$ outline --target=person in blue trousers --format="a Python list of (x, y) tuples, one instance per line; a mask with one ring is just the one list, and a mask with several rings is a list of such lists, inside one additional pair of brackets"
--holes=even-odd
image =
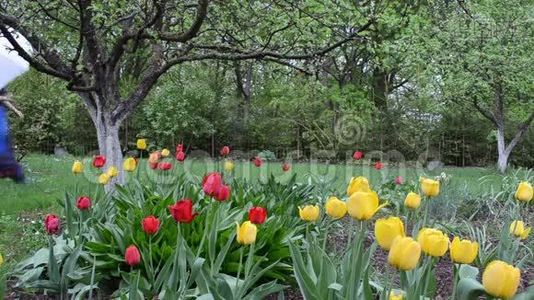
[(16, 159), (11, 146), (9, 134), (8, 114), (8, 109), (13, 111), (20, 116), (22, 115), (13, 105), (10, 98), (8, 97), (5, 89), (1, 89), (0, 92), (0, 178), (10, 178), (19, 183), (24, 183), (24, 174), (22, 169)]

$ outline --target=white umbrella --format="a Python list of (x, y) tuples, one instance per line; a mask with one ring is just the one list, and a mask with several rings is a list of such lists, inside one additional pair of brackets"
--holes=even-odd
[[(25, 72), (29, 70), (29, 63), (19, 56), (7, 39), (4, 37), (0, 37), (0, 89), (6, 87), (9, 82), (13, 80), (17, 77)], [(28, 52), (31, 52), (31, 47), (28, 41), (21, 36), (16, 33), (17, 32), (12, 32), (13, 37), (17, 40), (18, 44)]]

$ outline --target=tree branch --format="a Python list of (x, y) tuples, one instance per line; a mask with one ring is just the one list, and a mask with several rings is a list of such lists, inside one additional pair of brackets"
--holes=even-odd
[(160, 32), (158, 36), (162, 40), (168, 41), (179, 42), (183, 43), (188, 41), (195, 37), (200, 29), (207, 15), (209, 0), (200, 0), (197, 7), (196, 16), (194, 21), (190, 28), (186, 31), (182, 33)]

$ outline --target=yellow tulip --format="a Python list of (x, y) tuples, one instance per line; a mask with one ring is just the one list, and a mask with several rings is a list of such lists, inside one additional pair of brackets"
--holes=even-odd
[(407, 207), (412, 209), (416, 209), (420, 206), (421, 202), (421, 196), (418, 194), (413, 192), (409, 192), (411, 193), (408, 193), (405, 199), (404, 204)]
[(465, 264), (470, 264), (474, 261), (478, 254), (478, 250), (479, 246), (477, 242), (466, 240), (461, 240), (457, 237), (454, 237), (450, 247), (450, 252), (451, 260), (456, 263)]
[(352, 177), (350, 182), (347, 188), (347, 195), (350, 196), (356, 192), (369, 192), (371, 191), (368, 180), (364, 177), (363, 176), (360, 176), (356, 177)]
[(108, 173), (102, 173), (98, 178), (98, 182), (103, 185), (106, 185), (109, 181), (111, 177), (110, 176)]
[(515, 198), (520, 201), (523, 201), (528, 202), (533, 198), (534, 192), (532, 185), (525, 181), (524, 181), (519, 184), (515, 193)]
[(438, 196), (439, 192), (440, 185), (439, 181), (430, 179), (428, 178), (420, 178), (420, 181), (421, 189), (424, 195), (428, 197), (434, 197)]
[(244, 245), (248, 245), (253, 243), (256, 241), (257, 229), (256, 225), (255, 225), (249, 221), (246, 221), (241, 224), (243, 225), (236, 224), (237, 228), (237, 233), (236, 238), (237, 242)]
[(84, 166), (82, 162), (78, 160), (77, 160), (73, 163), (72, 168), (72, 173), (76, 174), (74, 175), (81, 174), (83, 172), (84, 168)]
[(168, 149), (164, 148), (165, 149), (161, 150), (161, 156), (164, 157), (168, 157), (170, 155), (170, 151)]
[(230, 160), (226, 160), (224, 163), (224, 170), (228, 172), (232, 172), (235, 166), (233, 162)]
[(489, 263), (483, 273), (482, 280), (483, 285), (487, 293), (495, 297), (507, 299), (512, 298), (515, 294), (518, 288), (520, 281), (520, 270), (517, 268), (502, 261), (496, 260)]
[(387, 202), (379, 206), (378, 194), (373, 191), (368, 192), (356, 192), (352, 194), (349, 198), (347, 202), (347, 209), (350, 216), (356, 219), (361, 220), (367, 220), (373, 217), (376, 212), (387, 204)]
[(140, 150), (146, 150), (147, 146), (147, 142), (146, 139), (138, 139), (136, 143), (137, 148)]
[(389, 295), (389, 300), (403, 300), (404, 298), (404, 296), (402, 292), (396, 291), (391, 291)]
[(375, 223), (375, 229), (374, 231), (376, 240), (381, 247), (386, 250), (389, 250), (394, 239), (399, 236), (403, 237), (405, 236), (404, 225), (400, 218), (396, 217), (390, 217), (388, 218), (384, 218), (378, 219)]
[(130, 157), (126, 159), (125, 159), (123, 163), (123, 169), (128, 172), (133, 172), (136, 168), (136, 164), (137, 164), (135, 159), (131, 157)]
[(337, 197), (333, 196), (329, 198), (328, 199), (325, 204), (325, 210), (327, 215), (334, 219), (339, 219), (343, 217), (344, 217), (347, 212), (346, 202), (339, 200)]
[(119, 172), (117, 168), (114, 166), (112, 166), (108, 168), (107, 172), (110, 178), (112, 178), (118, 176)]
[(449, 240), (447, 236), (441, 231), (436, 229), (430, 228), (424, 228), (419, 231), (417, 239), (421, 246), (423, 252), (428, 255), (436, 257), (440, 257), (444, 255), (448, 248), (449, 244)]
[(516, 220), (511, 223), (509, 230), (510, 234), (522, 239), (526, 239), (530, 233), (531, 229), (531, 227), (526, 227), (523, 221)]
[(388, 256), (388, 260), (389, 264), (395, 267), (400, 270), (404, 270), (406, 271), (411, 270), (415, 268), (419, 260), (421, 253), (421, 248), (420, 244), (410, 237), (402, 237), (398, 236), (393, 240)]
[(298, 207), (299, 211), (299, 215), (302, 220), (312, 222), (316, 221), (318, 218), (320, 213), (320, 209), (318, 205), (307, 205), (303, 207)]

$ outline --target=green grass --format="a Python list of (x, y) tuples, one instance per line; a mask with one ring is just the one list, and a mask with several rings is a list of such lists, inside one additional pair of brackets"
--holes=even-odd
[[(489, 177), (488, 183), (499, 184), (502, 176), (496, 174), (494, 170), (479, 168), (445, 168), (432, 172), (423, 169), (391, 167), (386, 167), (380, 171), (376, 171), (371, 167), (351, 164), (343, 165), (333, 165), (310, 163), (303, 163), (293, 164), (291, 172), (285, 173), (281, 170), (281, 164), (272, 162), (266, 163), (259, 169), (248, 162), (236, 163), (235, 176), (254, 180), (259, 178), (263, 179), (272, 174), (282, 181), (287, 180), (296, 171), (299, 182), (309, 180), (310, 176), (315, 179), (320, 178), (332, 183), (331, 185), (339, 194), (343, 194), (347, 183), (351, 176), (363, 175), (369, 178), (371, 183), (377, 184), (383, 180), (391, 180), (400, 174), (408, 181), (415, 181), (422, 175), (434, 176), (442, 172), (452, 175), (451, 185), (458, 186), (467, 186), (467, 190), (473, 193), (482, 193), (489, 188), (480, 184), (479, 179), (483, 177)], [(57, 199), (62, 198), (64, 191), (72, 191), (77, 184), (84, 193), (93, 194), (97, 173), (89, 166), (90, 161), (86, 159), (86, 173), (80, 176), (74, 176), (70, 170), (74, 157), (57, 158), (52, 156), (36, 155), (30, 155), (22, 161), (27, 177), (27, 183), (23, 185), (16, 184), (9, 180), (0, 180), (0, 208), (0, 214), (11, 214), (32, 209), (45, 209), (54, 204)], [(186, 160), (185, 165), (178, 165), (173, 171), (179, 173), (184, 173), (199, 177), (216, 167), (202, 160)]]

